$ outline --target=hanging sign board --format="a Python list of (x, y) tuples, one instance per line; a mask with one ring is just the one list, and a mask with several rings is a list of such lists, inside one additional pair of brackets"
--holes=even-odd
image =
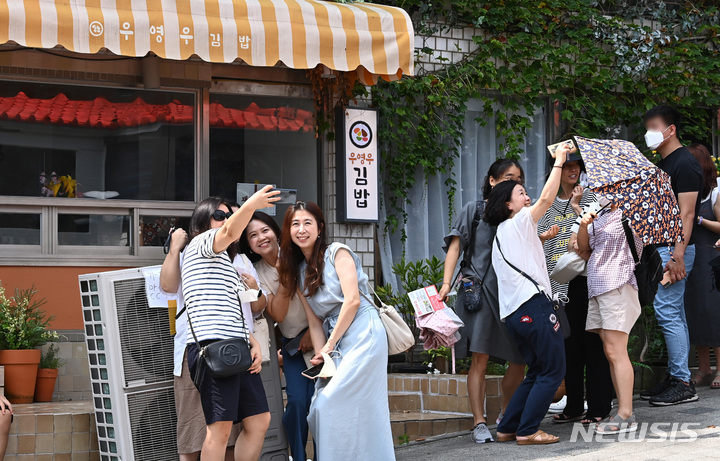
[(379, 173), (377, 141), (377, 112), (373, 109), (348, 107), (339, 109), (336, 115), (336, 176), (337, 212), (338, 220), (342, 222), (379, 222)]

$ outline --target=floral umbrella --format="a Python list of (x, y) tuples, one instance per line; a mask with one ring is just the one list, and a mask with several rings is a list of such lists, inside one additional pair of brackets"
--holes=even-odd
[(618, 203), (625, 214), (629, 219), (634, 230), (643, 240), (645, 245), (679, 242), (683, 239), (682, 223), (676, 199), (672, 190), (670, 177), (663, 171), (651, 163), (631, 142), (620, 140), (599, 140), (576, 137), (576, 142), (585, 163), (589, 181), (589, 187), (612, 202)]

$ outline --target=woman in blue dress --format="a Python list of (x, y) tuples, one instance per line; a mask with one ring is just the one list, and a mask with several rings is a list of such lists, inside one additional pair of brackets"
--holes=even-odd
[(308, 416), (310, 430), (314, 437), (318, 461), (339, 460), (395, 460), (390, 423), (387, 388), (387, 360), (388, 350), (387, 335), (375, 307), (362, 294), (369, 295), (368, 278), (362, 269), (360, 258), (346, 246), (338, 243), (327, 244), (327, 229), (322, 210), (313, 202), (298, 202), (286, 212), (282, 230), (280, 260), (280, 283), (291, 293), (303, 293), (308, 302), (304, 302), (312, 341), (316, 354), (311, 362), (315, 364), (323, 363), (323, 353), (331, 357), (337, 369), (332, 377), (317, 379), (315, 392)]

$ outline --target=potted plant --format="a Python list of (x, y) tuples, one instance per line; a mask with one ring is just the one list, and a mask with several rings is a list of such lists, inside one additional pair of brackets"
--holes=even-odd
[(65, 362), (57, 356), (58, 350), (57, 346), (51, 343), (48, 347), (46, 352), (42, 355), (39, 366), (36, 382), (34, 397), (34, 402), (48, 402), (52, 401), (56, 381), (59, 369)]
[(46, 303), (45, 299), (37, 299), (34, 286), (28, 289), (16, 289), (14, 294), (11, 298), (6, 297), (4, 288), (0, 285), (0, 365), (4, 366), (5, 372), (5, 395), (12, 404), (32, 403), (34, 395), (35, 383), (42, 351), (36, 348), (56, 337), (56, 333), (46, 330), (51, 320), (40, 308)]

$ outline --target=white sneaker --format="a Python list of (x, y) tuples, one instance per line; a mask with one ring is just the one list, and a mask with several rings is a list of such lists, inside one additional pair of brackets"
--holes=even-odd
[(563, 412), (566, 406), (567, 402), (567, 396), (563, 396), (558, 402), (554, 403), (549, 406), (548, 413), (555, 414), (559, 414)]
[(487, 427), (486, 423), (478, 423), (474, 428), (471, 436), (472, 440), (476, 443), (486, 443), (495, 442), (488, 428)]

